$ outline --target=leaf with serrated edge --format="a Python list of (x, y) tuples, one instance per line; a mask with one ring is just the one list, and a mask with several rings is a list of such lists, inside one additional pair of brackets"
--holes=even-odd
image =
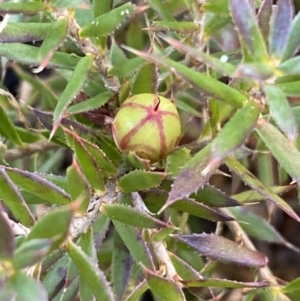
[[(284, 211), (294, 219), (300, 222), (300, 218), (288, 203), (287, 203), (280, 197), (274, 193), (268, 187), (263, 185), (257, 178), (238, 161), (231, 157), (230, 157), (225, 160), (225, 163), (229, 169), (233, 172), (247, 185), (261, 194), (267, 199), (272, 201), (280, 208)], [(278, 143), (278, 141), (275, 142)]]
[(169, 9), (168, 6), (164, 5), (160, 0), (148, 0), (149, 5), (160, 15), (163, 20), (168, 21), (176, 21), (176, 20)]
[(260, 29), (263, 37), (266, 42), (268, 41), (269, 33), (270, 22), (272, 11), (273, 1), (271, 0), (263, 0), (257, 15), (258, 23)]
[(47, 9), (46, 5), (44, 3), (36, 2), (27, 2), (23, 3), (23, 2), (18, 3), (4, 2), (6, 3), (2, 2), (0, 4), (0, 12), (3, 13), (13, 14), (17, 14), (21, 13), (25, 15), (28, 14), (34, 14)]
[(89, 55), (91, 56), (86, 56), (80, 59), (66, 87), (62, 93), (55, 108), (53, 115), (53, 128), (50, 137), (52, 137), (59, 126), (64, 115), (69, 105), (74, 98), (78, 93), (84, 84), (87, 78), (90, 69), (93, 63), (93, 56)]
[(204, 233), (202, 234), (180, 235), (171, 235), (175, 238), (185, 243), (194, 249), (202, 255), (211, 259), (214, 260), (226, 263), (235, 264), (250, 267), (264, 267), (267, 263), (267, 258), (264, 254), (254, 251), (243, 246), (226, 238), (212, 234), (208, 234)]
[(257, 23), (256, 17), (252, 8), (249, 0), (229, 0), (231, 14), (235, 25), (239, 34), (240, 38), (247, 48), (253, 58), (257, 62), (261, 62), (267, 59), (267, 50), (261, 33)]
[(173, 177), (175, 178), (180, 172), (185, 163), (191, 158), (190, 150), (184, 147), (174, 151), (174, 152), (168, 155), (167, 159), (165, 172), (169, 174)]
[(0, 211), (0, 260), (5, 260), (13, 257), (13, 253), (15, 248), (15, 245), (14, 236), (11, 228), (9, 222), (7, 215), (2, 211)]
[(157, 67), (153, 64), (147, 64), (141, 68), (137, 74), (131, 88), (131, 93), (135, 95), (143, 93), (156, 93), (158, 80)]
[(71, 241), (69, 241), (67, 245), (67, 250), (71, 258), (76, 265), (78, 269), (80, 274), (85, 280), (87, 284), (97, 299), (103, 301), (111, 301), (115, 300), (113, 293), (109, 284), (104, 274), (91, 260), (82, 250)]
[(21, 222), (25, 226), (31, 227), (34, 223), (34, 218), (31, 212), (21, 194), (16, 186), (9, 177), (6, 172), (4, 168), (0, 166), (0, 197), (4, 203), (9, 209), (17, 220)]
[(263, 119), (260, 119), (256, 130), (259, 135), (280, 165), (281, 165), (292, 178), (294, 180), (300, 185), (300, 153), (298, 149), (274, 126), (268, 122)]
[(60, 205), (64, 205), (70, 203), (70, 197), (65, 191), (37, 173), (32, 173), (28, 171), (21, 170), (13, 168), (6, 167), (6, 172), (9, 176), (14, 182), (16, 184), (25, 190), (51, 203)]
[(289, 103), (282, 90), (276, 86), (264, 85), (264, 90), (266, 94), (271, 115), (271, 116), (275, 121), (278, 126), (287, 136), (291, 141), (295, 141), (298, 135), (298, 126), (295, 119), (292, 109)]

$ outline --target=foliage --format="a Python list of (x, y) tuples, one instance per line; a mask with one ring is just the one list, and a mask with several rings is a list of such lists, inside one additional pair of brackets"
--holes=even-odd
[[(7, 92), (5, 77), (0, 92), (0, 300), (66, 300), (136, 301), (141, 300), (233, 300), (230, 292), (240, 292), (238, 300), (299, 300), (299, 279), (279, 280), (268, 267), (268, 256), (253, 244), (259, 241), (278, 244), (297, 252), (298, 248), (288, 241), (276, 228), (275, 217), (281, 212), (285, 218), (299, 222), (299, 204), (289, 201), (286, 192), (294, 196), (300, 183), (299, 118), (300, 76), (300, 22), (299, 1), (278, 0), (275, 6), (271, 0), (158, 0), (136, 1), (108, 0), (72, 0), (28, 1), (1, 1), (0, 50), (3, 74), (13, 72), (20, 81), (19, 93)], [(144, 93), (158, 94), (172, 100), (178, 109), (182, 125), (179, 145), (160, 162), (152, 162), (132, 152), (122, 154), (113, 140), (111, 126), (118, 109), (130, 96)], [(226, 271), (232, 266), (247, 269), (247, 277), (241, 278), (238, 271), (232, 279), (226, 279)], [(154, 134), (165, 130), (169, 134), (171, 129), (158, 129)], [(225, 273), (220, 267), (220, 263), (225, 263)], [(263, 208), (267, 213), (264, 217), (260, 214)]]

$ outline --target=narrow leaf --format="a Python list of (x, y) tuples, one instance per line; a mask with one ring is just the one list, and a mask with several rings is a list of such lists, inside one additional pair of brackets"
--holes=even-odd
[(285, 48), (286, 44), (290, 31), (292, 21), (294, 12), (292, 0), (280, 0), (276, 3), (278, 7), (274, 11), (272, 16), (270, 25), (269, 44), (269, 51), (273, 56), (280, 57)]
[(268, 199), (272, 201), (280, 208), (293, 218), (298, 221), (300, 221), (300, 219), (291, 206), (287, 203), (280, 197), (273, 192), (269, 188), (265, 186), (248, 170), (238, 161), (235, 159), (231, 157), (230, 159), (230, 157), (226, 159), (225, 163), (229, 169), (239, 176), (242, 181), (246, 184), (253, 189), (257, 191), (265, 197), (265, 199)]
[(299, 75), (300, 73), (300, 57), (298, 56), (296, 56), (285, 61), (278, 66), (277, 67), (278, 70), (283, 72), (286, 75)]
[(3, 167), (0, 167), (0, 197), (4, 203), (9, 209), (17, 220), (25, 226), (29, 227), (34, 224), (34, 218), (21, 194), (18, 189), (12, 181), (8, 176)]
[(270, 19), (271, 19), (273, 2), (272, 0), (263, 0), (257, 15), (258, 23), (260, 29), (264, 40), (267, 44), (269, 35)]
[(176, 20), (172, 14), (172, 13), (167, 6), (163, 4), (160, 0), (148, 0), (149, 5), (153, 8), (153, 10), (157, 12), (162, 19), (166, 21), (176, 21)]
[(126, 299), (125, 301), (140, 301), (141, 298), (144, 293), (148, 288), (147, 282), (144, 280), (138, 284)]
[(142, 170), (135, 170), (127, 174), (120, 179), (117, 184), (119, 188), (120, 189), (124, 192), (130, 192), (146, 190), (157, 186), (162, 182), (166, 175), (165, 173), (157, 172), (153, 172)]
[(26, 171), (18, 169), (6, 167), (6, 172), (15, 184), (34, 195), (35, 195), (51, 203), (61, 205), (67, 204), (70, 202), (70, 198), (68, 194), (62, 189), (46, 179), (39, 174)]
[(167, 159), (165, 172), (172, 176), (174, 178), (179, 174), (181, 170), (184, 165), (191, 157), (190, 150), (184, 147), (177, 150), (176, 150), (169, 155), (168, 155)]
[(228, 239), (223, 237), (212, 234), (202, 233), (204, 234), (180, 235), (171, 235), (175, 238), (185, 243), (194, 249), (202, 255), (207, 257), (213, 260), (220, 261), (226, 263), (234, 264), (251, 267), (261, 267), (267, 265), (267, 257), (263, 254), (256, 251), (251, 250)]
[(298, 126), (295, 119), (292, 109), (289, 104), (282, 90), (276, 86), (264, 85), (264, 90), (266, 94), (268, 102), (268, 105), (270, 109), (271, 116), (275, 121), (279, 127), (293, 143), (297, 137), (298, 133)]
[(141, 68), (136, 76), (136, 77), (132, 86), (131, 93), (135, 95), (143, 93), (156, 93), (157, 87), (158, 78), (157, 71), (157, 67), (153, 64), (147, 64)]
[(146, 28), (147, 30), (152, 31), (167, 31), (176, 32), (182, 34), (191, 34), (196, 32), (199, 30), (199, 26), (193, 22), (187, 21), (179, 21), (181, 22), (175, 21), (177, 22), (171, 21), (153, 21), (150, 26), (151, 27)]
[(13, 257), (13, 253), (15, 249), (15, 245), (14, 236), (11, 228), (9, 222), (7, 215), (2, 211), (0, 211), (0, 261), (8, 259), (10, 259)]
[(76, 245), (70, 240), (67, 245), (67, 249), (70, 256), (76, 265), (78, 269), (80, 274), (84, 279), (96, 298), (102, 301), (111, 301), (115, 300), (110, 286), (104, 274), (86, 254)]
[(249, 1), (247, 0), (230, 0), (230, 9), (233, 20), (239, 34), (242, 43), (244, 43), (252, 57), (256, 62), (261, 62), (267, 59), (268, 55), (267, 54), (266, 46), (259, 28), (257, 22), (254, 12)]
[(57, 129), (60, 124), (63, 117), (70, 103), (78, 93), (84, 84), (87, 78), (88, 74), (93, 62), (93, 56), (86, 56), (81, 58), (76, 66), (71, 78), (68, 83), (65, 89), (61, 95), (55, 108), (53, 115), (53, 127), (51, 137)]
[(1, 2), (0, 5), (0, 12), (6, 14), (4, 13), (13, 14), (17, 14), (21, 13), (25, 15), (28, 14), (33, 14), (37, 13), (46, 9), (46, 5), (44, 3), (38, 2), (23, 2), (19, 3), (9, 2)]

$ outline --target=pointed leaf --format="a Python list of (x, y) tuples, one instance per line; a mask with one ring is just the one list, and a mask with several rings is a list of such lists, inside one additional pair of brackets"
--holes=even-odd
[(67, 204), (70, 202), (70, 198), (68, 194), (62, 189), (46, 179), (39, 174), (26, 171), (18, 169), (6, 167), (6, 172), (12, 180), (12, 181), (23, 189), (51, 203), (61, 205)]
[(8, 176), (3, 167), (0, 167), (0, 197), (4, 203), (9, 209), (17, 220), (25, 226), (29, 227), (34, 224), (34, 218), (31, 212), (21, 194), (18, 189)]
[(1, 210), (0, 213), (0, 261), (8, 259), (10, 259), (13, 257), (13, 253), (15, 249), (15, 245), (14, 236), (11, 228), (9, 222), (7, 215)]
[(247, 0), (230, 0), (230, 9), (234, 23), (236, 27), (240, 37), (241, 41), (244, 43), (253, 59), (257, 62), (261, 62), (267, 59), (267, 53), (266, 46), (263, 39), (262, 35), (258, 26), (254, 12), (249, 1)]
[(181, 241), (185, 243), (194, 249), (202, 255), (210, 258), (210, 259), (227, 263), (234, 264), (251, 267), (261, 267), (267, 265), (267, 257), (263, 254), (249, 249), (230, 240), (229, 239), (212, 234), (202, 233), (204, 234), (180, 235), (171, 235)]
[(275, 56), (280, 57), (285, 48), (286, 44), (290, 31), (292, 21), (294, 12), (292, 0), (277, 0), (277, 7), (272, 16), (270, 25), (269, 44), (269, 53)]
[(124, 192), (130, 192), (146, 190), (157, 186), (162, 182), (166, 175), (165, 173), (157, 172), (153, 172), (142, 170), (135, 170), (123, 176), (118, 182), (117, 185), (119, 189)]
[(149, 288), (163, 300), (166, 301), (186, 301), (186, 299), (181, 288), (180, 287), (175, 281), (162, 277), (148, 269), (144, 268), (144, 271), (146, 275), (146, 278)]
[(165, 172), (169, 174), (173, 177), (175, 178), (180, 172), (185, 163), (191, 158), (190, 151), (190, 150), (184, 147), (177, 150), (176, 150), (169, 155), (168, 155), (167, 159)]
[(232, 118), (227, 122), (223, 128), (219, 133), (212, 143), (212, 160), (221, 161), (227, 156), (235, 150), (244, 144), (246, 140), (252, 131), (258, 118), (260, 111), (260, 109), (255, 103), (249, 102), (238, 110)]
[(235, 77), (238, 78), (245, 78), (252, 79), (260, 81), (265, 81), (273, 76), (274, 72), (273, 68), (269, 65), (268, 64), (256, 63), (241, 63), (243, 64), (239, 64), (237, 69), (235, 73)]
[(101, 211), (106, 215), (113, 220), (116, 220), (123, 223), (137, 227), (144, 228), (152, 228), (171, 227), (171, 225), (161, 221), (144, 212), (131, 207), (126, 205), (112, 204), (114, 205), (106, 204), (101, 205)]
[(266, 42), (268, 42), (269, 33), (270, 21), (272, 13), (273, 0), (263, 0), (257, 15), (258, 23), (260, 29), (264, 40)]
[(115, 300), (110, 286), (104, 274), (86, 254), (76, 245), (70, 240), (67, 245), (67, 249), (70, 256), (76, 265), (78, 269), (80, 274), (85, 280), (87, 284), (97, 299), (103, 301), (111, 301)]
[(114, 235), (113, 247), (112, 256), (112, 282), (114, 285), (113, 287), (118, 301), (124, 299), (124, 295), (128, 288), (133, 266), (133, 259), (129, 252), (129, 251), (125, 245), (117, 232)]
[(299, 277), (295, 279), (290, 282), (283, 288), (281, 290), (282, 293), (289, 293), (296, 292), (300, 290), (300, 277)]
[(157, 67), (153, 64), (147, 64), (140, 69), (135, 78), (134, 82), (132, 86), (131, 93), (135, 95), (137, 94), (146, 93), (156, 93), (157, 87), (158, 76), (157, 71)]
[(135, 5), (130, 3), (126, 3), (122, 5), (101, 15), (94, 20), (91, 24), (85, 25), (79, 33), (81, 37), (94, 37), (107, 36), (111, 34), (127, 19), (134, 13), (136, 9)]
[(126, 299), (125, 301), (140, 301), (141, 298), (144, 293), (148, 288), (147, 282), (144, 280), (138, 284), (131, 293)]
[(102, 244), (102, 243), (109, 229), (110, 224), (110, 220), (107, 216), (103, 215), (101, 215), (97, 217), (93, 224), (93, 230), (95, 245), (97, 251)]
[[(278, 84), (277, 87), (279, 88), (283, 91), (285, 95), (291, 97), (299, 97), (300, 95), (300, 82), (298, 81), (293, 81), (295, 82), (290, 82)], [(294, 110), (295, 110), (295, 108), (291, 108)], [(299, 121), (298, 124), (299, 126)]]
[(300, 184), (300, 153), (298, 149), (275, 127), (268, 122), (261, 119), (256, 130), (259, 135), (279, 163), (286, 171), (292, 178), (292, 179), (296, 181)]
[(246, 184), (253, 189), (257, 191), (261, 194), (267, 199), (271, 200), (272, 201), (280, 208), (293, 218), (298, 221), (300, 222), (300, 218), (295, 212), (289, 204), (287, 203), (280, 197), (274, 193), (269, 188), (265, 186), (248, 170), (238, 161), (235, 159), (231, 157), (230, 159), (230, 157), (226, 159), (225, 163), (229, 169), (235, 173)]
[(193, 22), (187, 21), (179, 21), (181, 22), (175, 21), (177, 22), (171, 21), (153, 21), (150, 26), (151, 27), (146, 28), (147, 30), (154, 31), (167, 31), (176, 32), (182, 34), (191, 34), (197, 32), (199, 29), (198, 25)]
[(1, 14), (5, 13), (12, 14), (17, 14), (21, 13), (25, 15), (28, 14), (34, 14), (47, 9), (46, 5), (44, 3), (38, 2), (22, 2), (18, 3), (10, 2), (1, 2), (0, 5), (0, 12)]
[(153, 8), (153, 10), (157, 12), (162, 19), (166, 21), (175, 21), (177, 20), (173, 17), (172, 13), (167, 6), (163, 4), (164, 3), (159, 0), (148, 0), (149, 5)]
[(116, 230), (122, 239), (124, 243), (128, 249), (131, 255), (134, 259), (136, 263), (141, 263), (145, 266), (153, 270), (154, 270), (154, 265), (152, 257), (147, 245), (146, 244), (139, 231), (138, 231), (133, 227), (120, 222), (114, 220), (113, 223), (115, 227)]
[(73, 218), (73, 211), (72, 207), (64, 207), (50, 213), (42, 217), (33, 227), (27, 237), (27, 240), (48, 238), (52, 238), (54, 241), (52, 246), (52, 250), (57, 249), (65, 240), (69, 234), (69, 230), (72, 218)]
[(69, 105), (74, 98), (82, 88), (87, 78), (90, 69), (93, 63), (93, 56), (86, 56), (81, 58), (78, 63), (65, 89), (61, 95), (55, 108), (53, 115), (53, 125), (52, 136), (60, 124), (63, 117), (66, 112)]
[(265, 85), (264, 90), (266, 94), (271, 115), (273, 119), (274, 119), (278, 126), (286, 135), (291, 141), (295, 141), (298, 134), (298, 126), (295, 119), (292, 109), (289, 104), (282, 90), (278, 87), (269, 85)]
[(286, 75), (299, 75), (300, 73), (300, 67), (299, 65), (300, 61), (300, 57), (298, 56), (291, 58), (285, 61), (278, 66), (277, 67), (278, 70), (283, 72), (285, 76)]

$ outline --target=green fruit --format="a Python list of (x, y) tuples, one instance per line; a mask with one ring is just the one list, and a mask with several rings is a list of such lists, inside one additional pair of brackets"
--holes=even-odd
[(124, 153), (135, 152), (141, 158), (150, 160), (152, 162), (156, 162), (165, 158), (178, 144), (181, 131), (180, 119), (175, 105), (169, 100), (163, 97), (157, 95), (145, 93), (132, 96), (123, 103), (115, 117), (112, 127), (113, 137), (119, 149)]

